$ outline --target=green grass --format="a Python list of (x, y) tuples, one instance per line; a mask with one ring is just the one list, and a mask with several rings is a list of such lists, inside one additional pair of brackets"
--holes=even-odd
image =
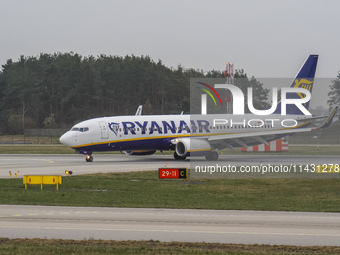
[(34, 136), (16, 135), (4, 135), (0, 136), (0, 142), (3, 143), (18, 143), (16, 144), (22, 143), (41, 144), (60, 144), (59, 138), (61, 137), (57, 136)]
[(338, 146), (328, 146), (318, 145), (316, 146), (290, 146), (287, 155), (340, 155), (340, 145)]
[(39, 144), (31, 145), (15, 144), (17, 145), (7, 144), (1, 144), (0, 147), (0, 154), (74, 154), (74, 150), (63, 145), (41, 145)]
[(3, 238), (0, 238), (0, 253), (17, 255), (26, 254), (42, 255), (49, 254), (83, 254), (87, 255), (92, 254), (147, 254), (145, 255), (154, 254), (206, 254), (223, 255), (221, 254), (234, 255), (238, 254), (243, 255), (265, 255), (269, 254), (286, 255), (329, 254), (340, 254), (340, 247), (305, 247), (277, 245), (273, 246), (265, 245), (251, 245), (229, 244), (188, 243), (170, 242), (172, 243), (153, 241), (117, 241), (87, 240), (78, 241), (70, 240), (57, 240), (35, 239), (16, 239), (12, 240)]
[(22, 178), (0, 179), (0, 204), (43, 205), (86, 206), (111, 207), (138, 207), (161, 208), (220, 209), (249, 210), (298, 211), (333, 212), (340, 212), (340, 179), (198, 179), (176, 180), (159, 180), (157, 171), (144, 172), (116, 173), (63, 177), (63, 184), (59, 186), (59, 190), (53, 185), (45, 185), (42, 191), (39, 185), (29, 185), (26, 191), (22, 182)]

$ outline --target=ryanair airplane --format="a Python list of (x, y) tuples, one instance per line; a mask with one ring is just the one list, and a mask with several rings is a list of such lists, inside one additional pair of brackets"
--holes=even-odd
[[(78, 123), (60, 137), (61, 143), (74, 149), (78, 152), (86, 155), (86, 162), (93, 162), (92, 152), (109, 151), (123, 151), (130, 155), (149, 155), (154, 153), (158, 150), (162, 151), (169, 150), (174, 151), (174, 159), (182, 160), (189, 156), (205, 156), (207, 160), (218, 160), (218, 151), (225, 148), (246, 147), (261, 144), (267, 144), (271, 141), (296, 133), (310, 131), (314, 129), (328, 127), (331, 123), (338, 107), (335, 108), (329, 116), (312, 117), (303, 114), (296, 104), (286, 104), (286, 115), (281, 115), (281, 102), (279, 102), (274, 113), (266, 117), (252, 114), (239, 115), (225, 114), (203, 115), (141, 115), (142, 108), (140, 106), (134, 116), (122, 116), (95, 118)], [(318, 55), (310, 55), (307, 59), (298, 73), (290, 87), (303, 88), (312, 91)], [(310, 127), (312, 120), (318, 118), (328, 118), (320, 127)], [(287, 99), (303, 98), (302, 93), (287, 93)], [(308, 111), (309, 101), (303, 105)]]

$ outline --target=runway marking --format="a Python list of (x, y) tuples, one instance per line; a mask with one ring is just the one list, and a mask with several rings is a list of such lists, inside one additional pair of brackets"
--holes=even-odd
[(60, 227), (35, 227), (29, 226), (31, 227), (19, 226), (0, 226), (0, 228), (21, 229), (41, 229), (64, 230), (82, 230), (91, 231), (89, 230), (96, 231), (113, 231), (136, 232), (153, 232), (176, 233), (186, 233), (219, 234), (228, 234), (251, 235), (266, 235), (301, 236), (305, 236), (328, 237), (340, 237), (340, 234), (316, 234), (296, 233), (271, 233), (267, 232), (263, 233), (259, 232), (252, 232), (230, 231), (217, 231), (183, 230), (155, 230), (157, 229), (150, 230), (132, 229), (100, 228), (80, 228), (64, 227), (66, 228)]
[(6, 215), (0, 215), (0, 218), (4, 218), (17, 217), (34, 216), (51, 215), (61, 215), (78, 214), (94, 214), (99, 213), (95, 211), (91, 212), (87, 212), (77, 211), (75, 212), (67, 212), (51, 213), (44, 213), (38, 214), (34, 213), (26, 214), (22, 214)]
[(41, 159), (39, 160), (46, 162), (47, 162), (51, 164), (53, 164), (55, 162), (51, 160)]

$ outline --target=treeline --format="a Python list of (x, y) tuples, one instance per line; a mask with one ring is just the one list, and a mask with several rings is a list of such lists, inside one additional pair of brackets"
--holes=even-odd
[[(199, 70), (183, 68), (179, 65), (176, 69), (167, 67), (160, 61), (156, 62), (147, 56), (108, 56), (104, 55), (84, 57), (74, 53), (57, 53), (53, 54), (41, 54), (37, 57), (22, 57), (16, 62), (9, 60), (3, 65), (0, 74), (0, 133), (22, 133), (25, 128), (57, 128), (62, 127), (67, 128), (80, 121), (94, 117), (118, 115), (130, 115), (135, 113), (138, 105), (143, 104), (143, 114), (178, 114), (182, 111), (190, 113), (190, 97), (189, 92), (190, 78), (199, 77), (209, 77), (220, 78), (224, 77), (222, 71), (212, 71), (206, 72)], [(259, 83), (260, 89), (259, 94), (267, 101), (266, 92)], [(243, 72), (239, 72), (238, 77), (247, 77)], [(253, 77), (249, 83), (258, 83)]]

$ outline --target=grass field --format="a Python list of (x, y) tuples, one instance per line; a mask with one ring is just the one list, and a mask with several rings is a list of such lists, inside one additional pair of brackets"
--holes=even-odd
[(340, 247), (303, 247), (278, 245), (274, 246), (264, 245), (250, 245), (228, 244), (189, 243), (184, 243), (172, 242), (170, 243), (154, 241), (122, 241), (82, 240), (84, 241), (33, 239), (16, 239), (12, 240), (8, 239), (0, 238), (0, 254), (24, 255), (29, 254), (39, 255), (52, 254), (60, 255), (69, 254), (82, 254), (86, 255), (111, 254), (185, 254), (189, 255), (196, 254), (223, 255), (221, 254), (234, 255), (238, 254), (243, 255), (265, 255), (269, 254), (280, 255), (292, 255), (323, 254), (340, 254)]
[(42, 145), (36, 144), (32, 145), (20, 144), (14, 144), (16, 145), (10, 144), (1, 144), (0, 147), (0, 154), (73, 154), (74, 150), (63, 145)]
[(28, 185), (28, 190), (23, 189), (22, 178), (14, 179), (0, 179), (0, 204), (39, 205), (89, 206), (108, 207), (139, 207), (162, 208), (217, 209), (250, 210), (299, 211), (305, 211), (340, 212), (340, 179), (199, 179), (177, 180), (159, 180), (157, 170), (147, 172), (114, 173), (63, 177), (63, 184), (59, 186), (59, 190), (53, 185), (45, 185), (42, 191), (39, 185)]

